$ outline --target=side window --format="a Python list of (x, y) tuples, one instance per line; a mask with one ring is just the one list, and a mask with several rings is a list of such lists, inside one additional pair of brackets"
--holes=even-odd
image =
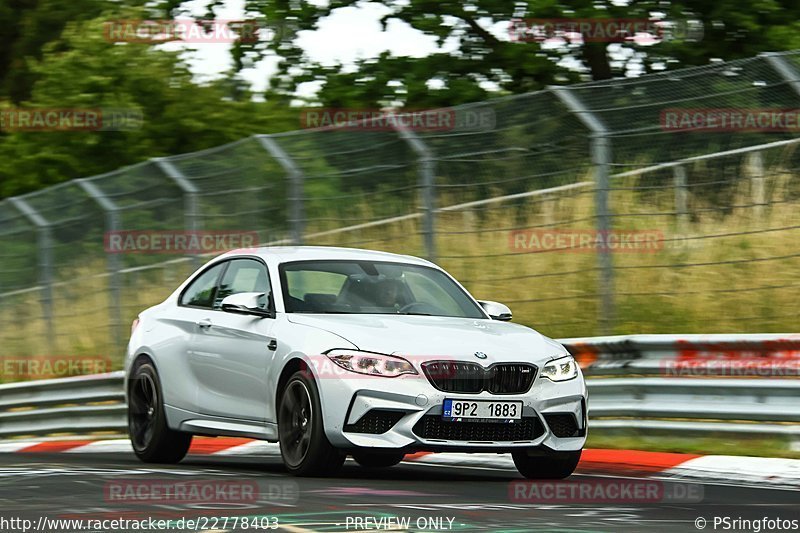
[(265, 265), (259, 261), (252, 259), (237, 259), (230, 262), (221, 282), (214, 301), (214, 309), (220, 309), (223, 298), (235, 294), (250, 292), (265, 293), (264, 305), (265, 309), (270, 299), (271, 293), (268, 274)]
[(214, 299), (214, 293), (217, 285), (217, 281), (226, 263), (221, 263), (207, 270), (198, 277), (184, 292), (180, 301), (180, 305), (207, 308), (211, 309)]

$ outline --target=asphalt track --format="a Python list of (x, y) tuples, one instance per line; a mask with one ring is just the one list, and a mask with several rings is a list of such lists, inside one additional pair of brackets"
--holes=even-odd
[[(202, 527), (207, 531), (265, 531), (261, 529), (222, 527), (221, 517), (275, 517), (281, 531), (377, 531), (376, 522), (355, 522), (359, 518), (395, 517), (409, 520), (409, 531), (699, 531), (695, 524), (699, 517), (706, 519), (705, 531), (755, 531), (754, 526), (724, 529), (722, 522), (714, 529), (714, 516), (755, 520), (771, 519), (800, 520), (800, 492), (772, 488), (768, 485), (740, 486), (718, 482), (692, 486), (676, 481), (664, 481), (666, 488), (678, 485), (702, 492), (699, 501), (662, 503), (514, 501), (508, 488), (522, 479), (515, 471), (405, 463), (387, 470), (366, 470), (349, 460), (336, 478), (296, 478), (286, 475), (278, 457), (191, 455), (175, 466), (143, 465), (131, 454), (10, 454), (0, 455), (0, 517), (6, 520), (2, 532), (23, 531), (8, 519), (28, 519), (38, 524), (39, 517), (70, 519), (164, 519), (174, 523), (181, 518), (206, 517)], [(192, 480), (211, 483), (215, 480), (257, 483), (261, 488), (255, 501), (233, 503), (116, 502), (109, 495), (109, 484), (131, 482)], [(631, 482), (632, 476), (596, 472), (574, 474), (569, 483), (597, 484)], [(52, 529), (46, 531), (79, 531), (78, 529)]]

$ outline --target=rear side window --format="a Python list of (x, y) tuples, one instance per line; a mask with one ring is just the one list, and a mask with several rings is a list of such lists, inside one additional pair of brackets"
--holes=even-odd
[(181, 297), (180, 305), (205, 308), (211, 308), (213, 303), (218, 279), (226, 264), (222, 263), (212, 267), (204, 272), (195, 280), (190, 284)]
[(269, 300), (270, 294), (270, 287), (268, 274), (265, 265), (259, 261), (252, 259), (237, 259), (230, 262), (219, 286), (219, 288), (215, 297), (214, 308), (219, 309), (224, 298), (231, 295), (242, 293), (259, 293), (266, 294), (267, 297), (265, 301)]

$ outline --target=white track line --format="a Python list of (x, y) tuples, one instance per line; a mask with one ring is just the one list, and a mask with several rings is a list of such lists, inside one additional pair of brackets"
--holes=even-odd
[[(800, 460), (794, 459), (736, 456), (709, 455), (690, 459), (680, 465), (649, 474), (648, 478), (677, 481), (681, 480), (705, 484), (717, 484), (790, 490), (800, 489)], [(404, 463), (432, 467), (451, 467), (508, 473), (517, 471), (510, 455), (478, 453), (474, 454), (459, 453), (426, 454), (406, 461)], [(255, 456), (280, 457), (279, 444), (260, 441), (253, 441), (214, 452), (211, 455), (230, 456)], [(64, 451), (63, 453), (81, 454), (90, 453), (132, 453), (131, 442), (125, 438), (90, 442)], [(0, 441), (0, 453), (13, 453), (46, 441), (42, 440)], [(600, 477), (622, 477), (609, 472)], [(610, 470), (615, 465), (609, 464)], [(592, 476), (597, 474), (580, 474)]]
[(516, 468), (510, 455), (487, 454), (473, 453), (475, 454), (461, 453), (443, 453), (441, 454), (432, 454), (424, 455), (407, 462), (418, 464), (434, 464), (442, 466), (456, 466), (485, 467), (504, 469), (516, 469)]
[(0, 453), (12, 453), (36, 444), (36, 442), (21, 442), (0, 442)]
[(260, 441), (251, 442), (235, 446), (222, 450), (213, 453), (213, 455), (221, 455), (225, 456), (234, 455), (248, 455), (271, 456), (271, 457), (280, 456), (279, 444)]
[(132, 453), (133, 449), (131, 443), (128, 439), (116, 439), (114, 440), (104, 440), (88, 443), (65, 451), (64, 453)]

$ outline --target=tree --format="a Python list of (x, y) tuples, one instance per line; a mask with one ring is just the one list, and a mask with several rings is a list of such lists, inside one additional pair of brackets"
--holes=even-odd
[(28, 99), (36, 76), (30, 69), (32, 63), (41, 59), (44, 46), (58, 39), (66, 24), (71, 21), (87, 20), (99, 16), (101, 12), (112, 4), (107, 0), (41, 0), (34, 2), (22, 0), (9, 0), (0, 4), (0, 83), (0, 99), (7, 97), (16, 105)]
[(131, 109), (141, 113), (143, 120), (140, 128), (127, 131), (12, 131), (0, 136), (0, 197), (15, 195), (67, 180), (106, 172), (154, 157), (200, 150), (233, 141), (254, 133), (267, 133), (297, 128), (297, 114), (283, 102), (256, 102), (248, 95), (237, 102), (229, 98), (229, 85), (226, 80), (204, 85), (194, 83), (192, 74), (177, 53), (164, 51), (145, 44), (113, 44), (107, 41), (103, 32), (106, 16), (89, 21), (68, 23), (61, 38), (43, 48), (42, 60), (30, 62), (30, 71), (37, 80), (24, 107), (38, 108), (106, 108)]
[[(531, 0), (527, 1), (495, 0), (383, 0), (389, 12), (381, 21), (399, 20), (436, 39), (439, 44), (455, 39), (459, 44), (455, 54), (439, 52), (420, 59), (397, 57), (384, 53), (374, 59), (359, 61), (352, 70), (342, 73), (340, 65), (324, 66), (311, 61), (291, 36), (276, 36), (269, 45), (269, 51), (281, 58), (278, 74), (272, 80), (272, 91), (283, 94), (293, 94), (300, 83), (311, 81), (323, 82), (318, 98), (326, 105), (376, 105), (398, 102), (413, 106), (453, 104), (484, 99), (490, 93), (522, 93), (540, 89), (548, 84), (573, 82), (580, 78), (597, 80), (626, 75), (630, 68), (646, 71), (707, 63), (711, 58), (732, 59), (751, 56), (765, 50), (784, 50), (800, 47), (800, 4), (792, 0), (763, 0), (753, 3), (730, 0), (684, 0), (680, 1), (630, 0), (624, 4), (614, 0)], [(512, 42), (489, 30), (497, 24), (509, 27), (511, 19), (595, 19), (599, 18), (659, 20), (673, 28), (668, 33), (671, 37), (652, 44), (565, 41), (550, 47), (537, 42)], [(321, 5), (291, 0), (248, 0), (246, 8), (262, 13), (269, 20), (292, 20), (300, 30), (314, 30), (320, 21), (337, 9), (360, 5), (362, 0), (333, 0)], [(692, 20), (702, 25), (703, 34), (694, 39), (685, 39), (683, 31)]]

